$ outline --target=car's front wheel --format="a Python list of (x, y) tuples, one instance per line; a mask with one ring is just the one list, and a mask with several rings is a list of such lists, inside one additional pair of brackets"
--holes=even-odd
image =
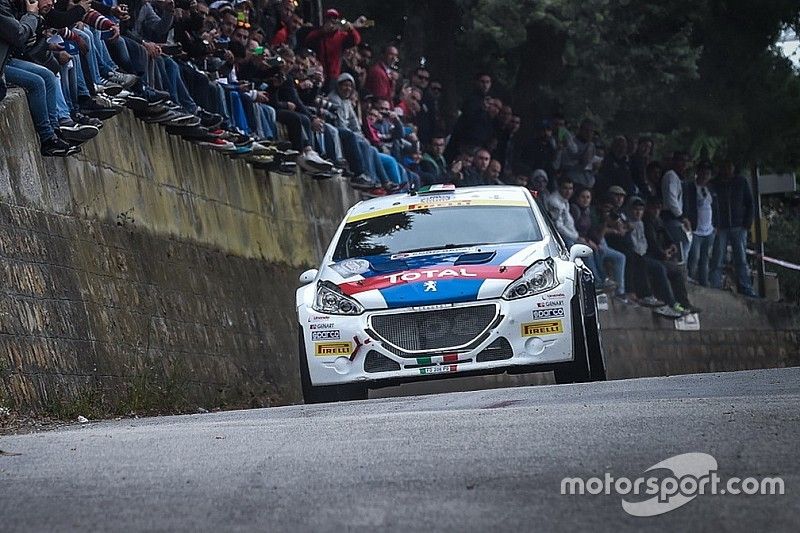
[(368, 398), (368, 389), (366, 385), (358, 384), (328, 385), (330, 386), (315, 386), (311, 383), (307, 357), (305, 350), (305, 346), (302, 329), (298, 328), (299, 332), (299, 344), (298, 348), (299, 358), (299, 366), (303, 398), (305, 404), (325, 403), (341, 401), (364, 400)]
[(592, 316), (584, 316), (580, 298), (585, 294), (593, 295), (593, 287), (585, 287), (573, 298), (571, 304), (573, 344), (574, 358), (572, 362), (561, 364), (554, 371), (555, 380), (557, 384), (575, 383), (606, 380), (606, 373), (596, 316), (596, 307), (593, 300), (587, 301), (586, 306), (591, 305)]

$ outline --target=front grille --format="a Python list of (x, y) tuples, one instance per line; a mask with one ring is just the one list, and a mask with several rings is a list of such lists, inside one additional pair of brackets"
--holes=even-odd
[(480, 362), (495, 361), (509, 359), (513, 357), (513, 350), (509, 342), (504, 337), (500, 337), (477, 355), (476, 362)]
[(365, 372), (370, 373), (388, 372), (393, 371), (400, 370), (400, 364), (393, 360), (388, 358), (376, 351), (370, 350), (365, 358), (364, 367)]
[(376, 315), (371, 318), (372, 329), (383, 340), (407, 352), (431, 351), (455, 348), (469, 344), (490, 326), (497, 313), (496, 305), (484, 305), (395, 314)]

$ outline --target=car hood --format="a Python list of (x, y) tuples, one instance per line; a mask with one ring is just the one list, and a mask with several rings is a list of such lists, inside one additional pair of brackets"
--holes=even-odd
[(381, 255), (349, 259), (324, 266), (319, 277), (338, 286), (343, 293), (354, 298), (367, 309), (380, 309), (467, 302), (500, 297), (508, 285), (522, 275), (527, 267), (537, 260), (547, 257), (545, 242), (519, 243), (497, 245), (481, 245), (452, 249)]

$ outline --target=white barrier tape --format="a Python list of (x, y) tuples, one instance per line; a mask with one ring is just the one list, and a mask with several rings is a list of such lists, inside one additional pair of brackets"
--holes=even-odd
[[(773, 258), (766, 256), (762, 256), (762, 259), (766, 262), (784, 267), (790, 269), (800, 271), (800, 265), (778, 259)], [(758, 257), (759, 255), (753, 250), (748, 249), (747, 252), (750, 256), (751, 255)]]

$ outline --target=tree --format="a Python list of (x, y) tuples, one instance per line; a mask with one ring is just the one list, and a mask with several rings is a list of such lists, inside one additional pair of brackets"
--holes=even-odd
[(800, 164), (800, 79), (789, 63), (773, 47), (782, 28), (800, 26), (800, 4), (795, 0), (772, 0), (763, 3), (746, 0), (488, 0), (407, 0), (377, 4), (363, 0), (339, 1), (340, 6), (375, 17), (395, 37), (399, 36), (407, 65), (426, 55), (432, 70), (451, 89), (450, 104), (456, 106), (461, 96), (451, 88), (466, 90), (475, 71), (490, 70), (514, 108), (528, 118), (547, 116), (559, 110), (574, 122), (591, 115), (609, 134), (645, 132), (668, 134), (684, 147), (713, 139), (716, 146), (743, 161), (762, 160), (780, 167)]

